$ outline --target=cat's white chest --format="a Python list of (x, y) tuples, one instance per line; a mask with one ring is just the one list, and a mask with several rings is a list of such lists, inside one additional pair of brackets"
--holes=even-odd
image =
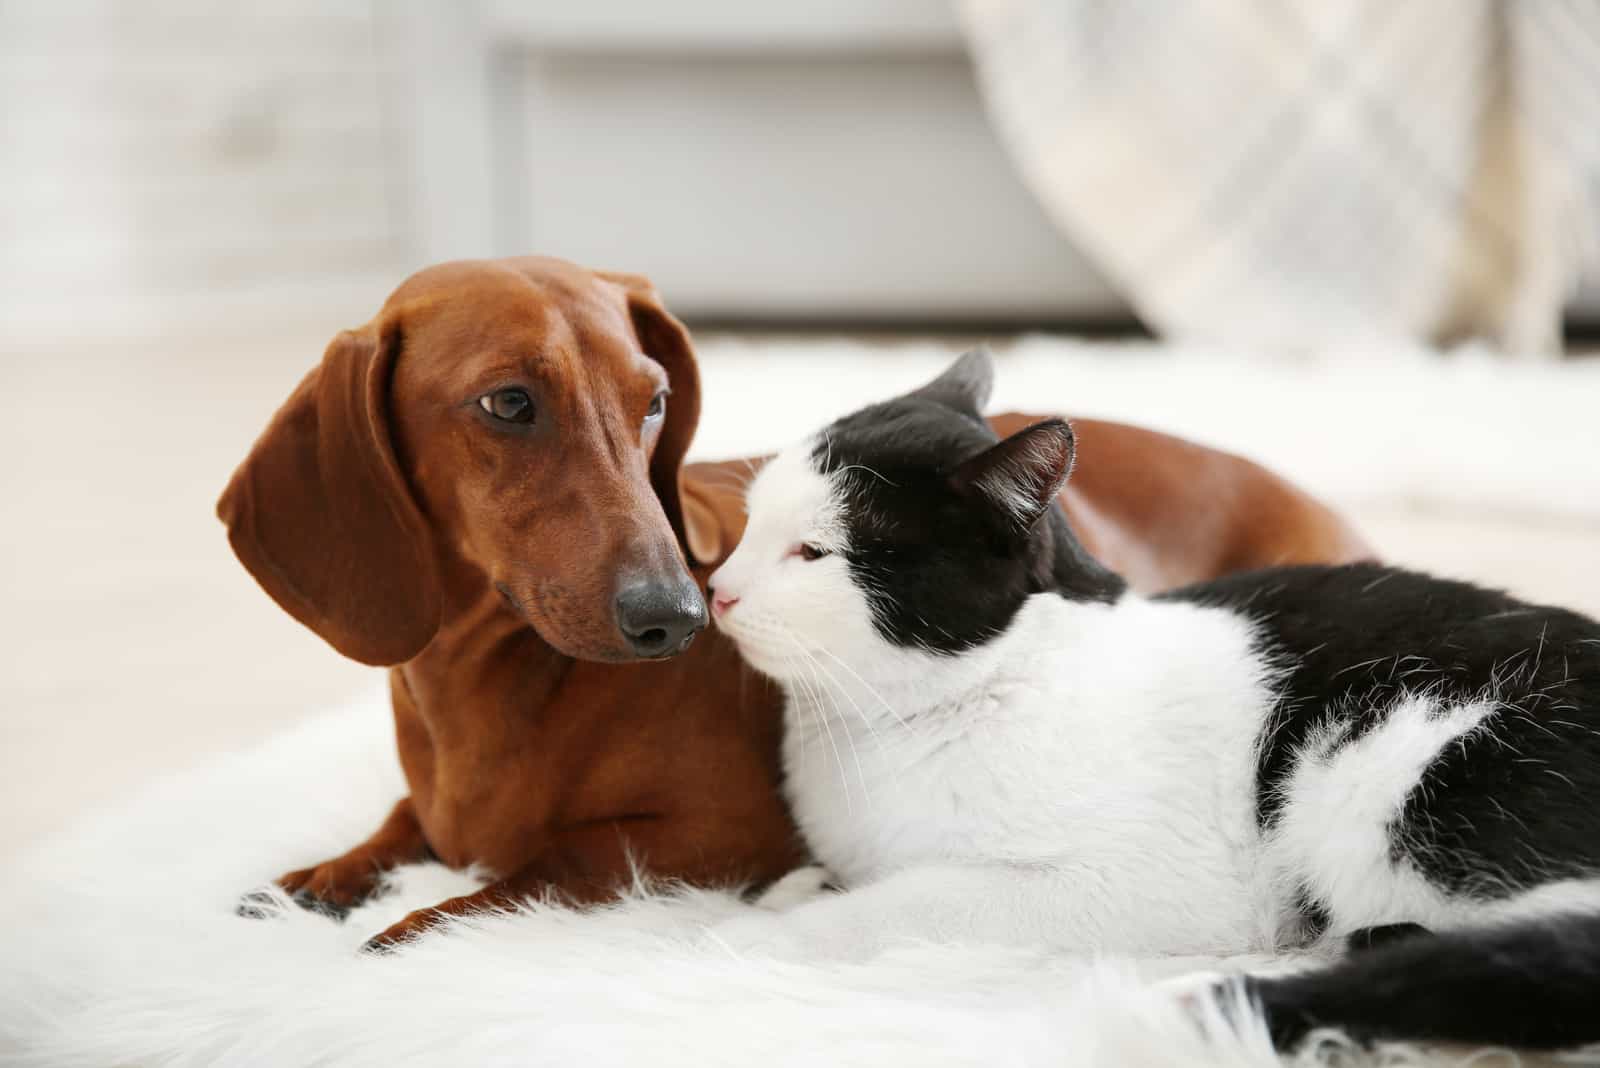
[[(1140, 602), (1119, 606), (1086, 606), (1040, 597), (994, 645), (983, 685), (871, 729), (857, 708), (822, 691), (792, 697), (785, 746), (787, 790), (797, 819), (816, 857), (848, 885), (869, 881), (894, 870), (941, 862), (1011, 863), (1083, 873), (1108, 894), (1204, 895), (1246, 902), (1255, 854), (1253, 740), (1270, 701), (1245, 628), (1226, 614)], [(825, 719), (821, 708), (844, 710)], [(1245, 924), (1243, 911), (1226, 922)]]
[(1017, 793), (1028, 790), (1029, 771), (1004, 753), (1005, 739), (972, 737), (972, 732), (989, 730), (983, 719), (1003, 714), (996, 698), (966, 712), (965, 726), (953, 730), (951, 719), (927, 720), (869, 730), (862, 721), (850, 725), (833, 720), (825, 731), (812, 709), (802, 704), (786, 737), (787, 793), (798, 822), (816, 857), (847, 883), (861, 882), (889, 870), (948, 860), (986, 861), (1000, 852), (1034, 849), (1047, 848), (1060, 839), (1038, 824), (1045, 813), (1036, 790), (1032, 802), (1017, 803)]

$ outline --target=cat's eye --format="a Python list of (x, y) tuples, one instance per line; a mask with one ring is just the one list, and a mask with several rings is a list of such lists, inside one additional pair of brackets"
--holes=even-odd
[(829, 550), (807, 543), (803, 543), (792, 549), (792, 555), (798, 556), (807, 561), (814, 561), (830, 554)]
[(495, 419), (506, 423), (526, 425), (532, 423), (534, 416), (534, 406), (531, 398), (526, 390), (514, 387), (498, 389), (479, 398), (478, 403), (483, 410)]
[(646, 413), (646, 422), (651, 422), (659, 419), (665, 414), (668, 391), (664, 390), (654, 396)]

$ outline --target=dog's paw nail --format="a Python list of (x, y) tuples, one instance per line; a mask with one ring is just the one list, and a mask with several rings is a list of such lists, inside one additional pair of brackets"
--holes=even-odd
[(256, 890), (243, 895), (236, 904), (235, 913), (240, 917), (255, 920), (267, 919), (283, 915), (277, 899), (268, 891)]
[(400, 943), (383, 935), (371, 937), (361, 945), (360, 951), (363, 955), (376, 956), (387, 956), (396, 953), (400, 947)]
[(348, 916), (349, 908), (330, 902), (313, 894), (306, 890), (300, 890), (293, 894), (291, 900), (302, 909), (321, 915), (342, 923)]

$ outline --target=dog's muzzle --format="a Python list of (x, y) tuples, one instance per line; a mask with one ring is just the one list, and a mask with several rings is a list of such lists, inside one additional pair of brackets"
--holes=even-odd
[(633, 653), (641, 658), (662, 658), (683, 652), (708, 621), (705, 603), (697, 587), (685, 575), (680, 581), (635, 581), (622, 586), (616, 597), (614, 607), (617, 626)]

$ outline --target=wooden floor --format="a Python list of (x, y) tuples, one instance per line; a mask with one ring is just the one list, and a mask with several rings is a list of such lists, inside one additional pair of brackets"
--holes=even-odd
[[(112, 803), (137, 785), (258, 740), (327, 706), (371, 680), (374, 672), (344, 661), (275, 607), (234, 560), (212, 511), (216, 495), (272, 410), (320, 355), (324, 334), (225, 344), (215, 342), (47, 353), (0, 352), (0, 495), (4, 503), (0, 646), (0, 862), (94, 806)], [(1600, 568), (1595, 568), (1596, 531), (1586, 528), (1367, 509), (1354, 515), (1361, 528), (1392, 559), (1504, 585), (1519, 593), (1600, 613)]]

